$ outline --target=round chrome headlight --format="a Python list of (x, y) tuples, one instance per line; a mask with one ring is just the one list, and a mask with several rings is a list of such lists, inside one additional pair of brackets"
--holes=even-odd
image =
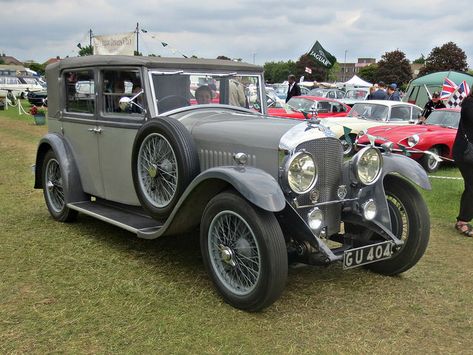
[(355, 174), (357, 178), (362, 184), (367, 185), (373, 184), (376, 181), (380, 174), (382, 169), (382, 156), (379, 150), (375, 148), (371, 147), (364, 147), (355, 157)]
[(317, 170), (315, 162), (311, 154), (304, 152), (299, 152), (292, 157), (288, 162), (286, 166), (286, 179), (289, 186), (292, 191), (298, 194), (302, 194), (307, 192), (315, 185), (317, 176)]
[(417, 144), (419, 143), (419, 136), (415, 134), (415, 135), (408, 137), (407, 142), (409, 146), (409, 147), (413, 147)]

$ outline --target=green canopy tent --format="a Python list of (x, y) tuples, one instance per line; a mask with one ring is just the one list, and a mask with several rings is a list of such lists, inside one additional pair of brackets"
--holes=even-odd
[(436, 91), (441, 91), (445, 78), (449, 78), (458, 86), (464, 79), (470, 87), (473, 83), (473, 76), (465, 73), (454, 71), (442, 71), (428, 74), (411, 81), (402, 100), (423, 107), (430, 98), (431, 94)]

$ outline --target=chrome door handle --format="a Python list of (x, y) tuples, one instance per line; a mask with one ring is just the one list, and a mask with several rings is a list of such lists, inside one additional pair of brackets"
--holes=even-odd
[(102, 133), (102, 129), (100, 128), (94, 127), (96, 128), (89, 128), (88, 131), (91, 132), (98, 134), (101, 134)]

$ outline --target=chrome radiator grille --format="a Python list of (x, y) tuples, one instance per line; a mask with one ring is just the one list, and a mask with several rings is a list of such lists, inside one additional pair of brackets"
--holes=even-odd
[[(295, 151), (305, 150), (313, 155), (318, 169), (318, 179), (313, 190), (318, 190), (319, 197), (316, 203), (312, 202), (310, 198), (310, 193), (298, 196), (297, 201), (299, 206), (312, 206), (329, 201), (338, 201), (337, 190), (341, 183), (342, 177), (343, 150), (340, 141), (334, 138), (322, 138), (313, 140), (300, 144)], [(328, 236), (339, 231), (341, 210), (340, 204), (335, 204), (323, 205), (319, 207), (323, 213)], [(298, 209), (302, 217), (306, 219), (307, 214), (313, 207)]]

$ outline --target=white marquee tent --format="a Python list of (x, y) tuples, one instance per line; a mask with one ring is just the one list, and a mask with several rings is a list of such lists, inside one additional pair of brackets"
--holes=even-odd
[(362, 87), (371, 87), (373, 84), (370, 83), (365, 81), (356, 75), (354, 75), (351, 79), (343, 83), (344, 86), (348, 88), (349, 87), (355, 88)]

